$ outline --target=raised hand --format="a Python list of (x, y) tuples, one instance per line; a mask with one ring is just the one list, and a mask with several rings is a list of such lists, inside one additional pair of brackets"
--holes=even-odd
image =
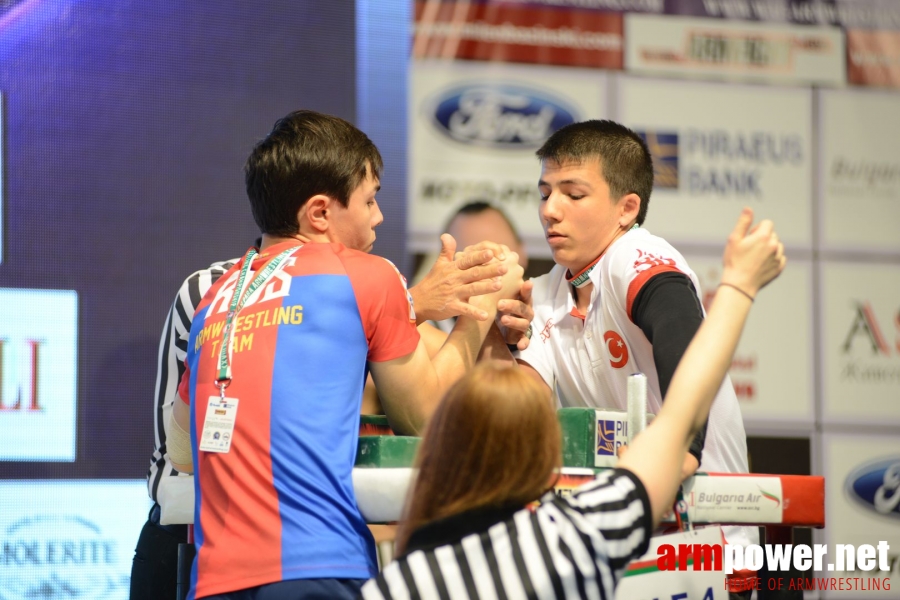
[(734, 287), (753, 298), (759, 290), (779, 275), (785, 267), (784, 245), (780, 242), (772, 221), (764, 220), (751, 230), (753, 219), (753, 211), (749, 208), (744, 208), (733, 231), (729, 236), (723, 258), (724, 265), (722, 279), (722, 285)]

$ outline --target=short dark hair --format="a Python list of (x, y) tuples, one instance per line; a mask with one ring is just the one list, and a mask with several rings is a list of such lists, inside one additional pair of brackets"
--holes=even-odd
[(550, 160), (560, 164), (584, 162), (599, 158), (601, 174), (609, 185), (612, 196), (617, 199), (629, 193), (636, 193), (642, 202), (636, 219), (639, 226), (644, 222), (653, 185), (653, 167), (651, 155), (644, 140), (632, 130), (618, 123), (608, 120), (591, 120), (568, 125), (553, 133), (535, 154), (543, 161)]
[(244, 167), (246, 188), (254, 219), (263, 234), (285, 237), (298, 233), (297, 211), (313, 196), (321, 193), (348, 206), (350, 196), (365, 178), (369, 168), (375, 177), (380, 179), (383, 163), (378, 149), (364, 133), (343, 119), (309, 110), (298, 110), (278, 120), (269, 134), (254, 147)]
[(494, 211), (499, 214), (509, 227), (516, 242), (521, 244), (522, 241), (518, 232), (506, 213), (500, 208), (485, 200), (473, 200), (464, 205), (455, 212), (447, 222), (443, 231), (449, 231), (451, 225), (458, 216), (465, 215), (477, 215), (489, 210)]

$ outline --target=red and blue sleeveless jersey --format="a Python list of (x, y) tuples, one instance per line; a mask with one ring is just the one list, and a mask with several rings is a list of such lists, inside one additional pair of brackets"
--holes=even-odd
[(195, 538), (197, 553), (192, 572), (191, 599), (291, 579), (334, 578), (368, 579), (376, 574), (374, 543), (357, 506), (351, 478), (357, 447), (361, 398), (367, 374), (367, 361), (387, 361), (413, 353), (419, 341), (411, 300), (402, 277), (389, 261), (335, 244), (309, 243), (301, 246), (295, 240), (270, 247), (254, 260), (253, 271), (294, 244), (298, 248), (263, 286), (253, 292), (233, 322), (232, 378), (226, 395), (239, 400), (231, 447), (227, 454), (197, 451), (210, 396), (219, 396), (215, 381), (224, 325), (239, 274), (240, 263), (223, 275), (199, 304), (191, 327), (186, 370), (180, 390), (182, 400), (190, 403), (195, 489)]

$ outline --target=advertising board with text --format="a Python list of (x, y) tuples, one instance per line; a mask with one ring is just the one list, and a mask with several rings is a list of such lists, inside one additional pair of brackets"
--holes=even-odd
[(821, 214), (824, 246), (828, 248), (843, 248), (888, 251), (900, 251), (900, 94), (869, 90), (824, 90), (820, 92), (821, 193), (823, 201)]
[(535, 256), (550, 256), (538, 218), (540, 165), (534, 154), (547, 137), (562, 126), (578, 121), (605, 116), (606, 76), (597, 70), (495, 63), (426, 61), (413, 62), (411, 74), (409, 197), (409, 249), (414, 252), (427, 252), (439, 249), (438, 238), (450, 216), (463, 205), (474, 200), (486, 200), (503, 208), (528, 244), (530, 253)]
[(145, 481), (16, 481), (0, 482), (0, 532), (3, 542), (0, 546), (0, 600), (21, 600), (27, 598), (77, 598), (87, 600), (126, 600), (129, 596), (130, 574), (135, 544), (150, 507)]
[(874, 578), (891, 580), (890, 590), (868, 590), (864, 592), (834, 591), (823, 592), (823, 599), (900, 598), (900, 486), (900, 440), (896, 436), (871, 434), (861, 435), (825, 434), (823, 438), (824, 450), (824, 470), (826, 489), (826, 526), (823, 532), (825, 540), (832, 548), (836, 544), (873, 545), (885, 540), (889, 545), (888, 559), (889, 571), (885, 572), (879, 569), (864, 571), (856, 566), (847, 572), (831, 572), (828, 576), (865, 579)]
[(848, 58), (848, 81), (853, 84), (886, 87), (900, 88), (900, 32), (896, 31), (855, 29), (846, 31)]
[(824, 420), (835, 424), (856, 423), (876, 425), (900, 425), (900, 305), (900, 265), (826, 262), (821, 266), (822, 340), (822, 380)]
[(812, 239), (811, 212), (812, 183), (811, 178), (811, 92), (807, 90), (690, 82), (674, 83), (667, 81), (622, 77), (618, 87), (618, 118), (646, 139), (654, 160), (654, 190), (649, 203), (646, 225), (649, 230), (674, 242), (715, 244), (719, 248), (733, 227), (741, 206), (751, 206), (757, 217), (774, 219), (785, 245), (810, 248)]
[(617, 13), (509, 4), (498, 2), (471, 2), (467, 0), (434, 2), (415, 2), (413, 57), (417, 59), (431, 58), (497, 61), (615, 69), (622, 69), (622, 15)]
[[(813, 424), (814, 418), (813, 406), (812, 295), (812, 266), (810, 262), (791, 258), (784, 272), (767, 287), (759, 292), (745, 327), (729, 373), (738, 398), (745, 423), (778, 421)], [(711, 302), (721, 278), (722, 258), (702, 257), (688, 254), (686, 258), (699, 279), (706, 308)]]
[(844, 86), (846, 76), (843, 32), (838, 27), (764, 24), (685, 17), (627, 14), (625, 18), (625, 68), (630, 73), (655, 76), (668, 75), (709, 79), (787, 84)]
[(0, 460), (74, 461), (76, 457), (76, 398), (78, 299), (75, 291), (15, 289), (0, 289), (0, 411)]

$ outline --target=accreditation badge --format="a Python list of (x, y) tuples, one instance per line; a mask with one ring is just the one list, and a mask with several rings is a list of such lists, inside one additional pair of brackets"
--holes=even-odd
[(203, 425), (199, 447), (200, 451), (223, 453), (229, 453), (236, 419), (238, 403), (238, 398), (229, 398), (215, 395), (209, 397), (207, 410)]

